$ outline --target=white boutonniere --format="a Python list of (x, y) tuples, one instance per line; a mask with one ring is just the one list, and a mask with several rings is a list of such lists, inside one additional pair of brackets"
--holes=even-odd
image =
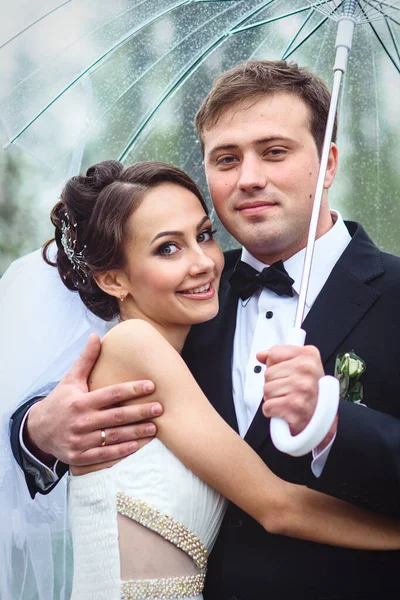
[(366, 363), (352, 350), (348, 352), (336, 356), (334, 376), (339, 380), (340, 386), (340, 399), (364, 406), (366, 405), (362, 403), (363, 397), (363, 387), (359, 379), (366, 369)]

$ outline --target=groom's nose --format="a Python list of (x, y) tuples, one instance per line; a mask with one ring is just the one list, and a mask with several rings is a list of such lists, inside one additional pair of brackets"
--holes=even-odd
[(250, 153), (245, 155), (239, 168), (237, 186), (241, 191), (251, 192), (262, 189), (267, 185), (268, 180), (267, 171), (267, 167), (262, 158), (254, 153)]

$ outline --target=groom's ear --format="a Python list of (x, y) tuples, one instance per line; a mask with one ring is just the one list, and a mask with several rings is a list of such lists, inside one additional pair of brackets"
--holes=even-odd
[(106, 293), (119, 299), (126, 296), (128, 292), (126, 282), (126, 277), (122, 270), (110, 270), (95, 275), (94, 279), (99, 287)]
[(331, 143), (331, 146), (328, 158), (327, 168), (325, 176), (324, 185), (324, 189), (329, 189), (333, 183), (336, 173), (338, 165), (338, 149), (335, 143)]

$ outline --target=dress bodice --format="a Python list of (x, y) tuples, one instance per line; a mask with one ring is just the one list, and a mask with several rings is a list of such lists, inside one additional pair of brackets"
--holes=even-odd
[[(223, 517), (226, 502), (222, 497), (184, 466), (158, 439), (154, 439), (138, 451), (110, 468), (80, 476), (70, 476), (68, 481), (69, 495), (69, 510), (74, 549), (74, 571), (73, 600), (106, 600), (151, 598), (202, 598), (201, 592), (204, 581), (207, 558), (217, 535)], [(196, 573), (189, 576), (152, 578), (148, 554), (136, 550), (136, 555), (130, 558), (135, 561), (146, 561), (146, 568), (151, 576), (121, 583), (121, 573), (118, 514), (123, 515), (157, 534), (184, 552), (196, 565)]]

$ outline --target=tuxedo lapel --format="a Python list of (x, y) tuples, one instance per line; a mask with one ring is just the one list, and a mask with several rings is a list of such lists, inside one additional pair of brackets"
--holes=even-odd
[[(351, 242), (337, 263), (304, 322), (302, 327), (307, 331), (306, 344), (315, 345), (320, 351), (324, 365), (338, 347), (367, 312), (379, 298), (380, 292), (366, 283), (383, 274), (384, 270), (382, 264), (381, 253), (359, 224), (348, 222), (347, 226), (352, 237)], [(269, 436), (269, 421), (262, 415), (261, 404), (244, 439), (256, 450)]]
[(307, 333), (306, 344), (315, 345), (320, 351), (323, 363), (326, 363), (338, 347), (367, 312), (379, 298), (380, 292), (366, 283), (383, 274), (384, 270), (379, 249), (375, 246), (361, 226), (354, 223), (348, 223), (349, 232), (354, 234), (351, 242), (335, 266), (328, 280), (318, 297), (304, 322), (303, 327)]
[(317, 299), (312, 309), (304, 322), (303, 327), (307, 333), (306, 338), (306, 344), (316, 346), (320, 350), (322, 362), (326, 363), (341, 343), (380, 296), (380, 292), (359, 281), (355, 281), (348, 272), (335, 268), (334, 276), (327, 283)]
[(244, 439), (252, 448), (257, 449), (262, 442), (266, 441), (266, 439), (270, 437), (270, 419), (265, 418), (262, 412), (262, 401), (259, 407), (248, 430)]

